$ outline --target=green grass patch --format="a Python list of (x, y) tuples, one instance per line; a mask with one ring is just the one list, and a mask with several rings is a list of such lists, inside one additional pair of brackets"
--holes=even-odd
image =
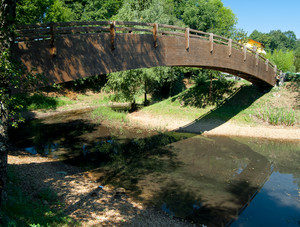
[(18, 94), (14, 96), (15, 98), (14, 100), (16, 104), (21, 105), (23, 110), (27, 110), (32, 111), (30, 110), (45, 109), (56, 109), (57, 107), (64, 106), (66, 105), (75, 103), (77, 101), (70, 100), (69, 98), (65, 97), (49, 97), (43, 94), (39, 93), (36, 93), (32, 95), (26, 94)]
[(20, 180), (17, 175), (17, 173), (13, 170), (12, 166), (8, 166), (7, 192), (7, 199), (3, 201), (3, 203), (1, 206), (1, 211), (2, 225), (5, 226), (61, 226), (76, 226), (79, 224), (63, 213), (63, 207), (60, 203), (55, 193), (50, 189), (41, 189), (34, 198), (31, 196), (26, 194), (20, 187)]
[(299, 119), (299, 117), (296, 111), (292, 110), (288, 110), (284, 108), (265, 108), (257, 113), (255, 116), (265, 122), (267, 122), (272, 125), (281, 125), (292, 126), (298, 123)]
[(174, 99), (174, 97), (173, 97), (171, 98), (170, 98), (146, 107), (141, 110), (141, 111), (150, 113), (156, 115), (166, 116), (166, 117), (170, 116), (181, 119), (191, 120), (191, 121), (196, 119), (209, 111), (214, 107), (210, 106), (203, 108), (199, 108), (191, 106), (186, 106), (182, 105), (178, 99)]
[(113, 109), (110, 107), (104, 106), (103, 106), (96, 108), (92, 113), (92, 118), (96, 120), (102, 121), (103, 120), (111, 120), (121, 122), (127, 122), (127, 116), (126, 116), (128, 112), (126, 111), (117, 111)]

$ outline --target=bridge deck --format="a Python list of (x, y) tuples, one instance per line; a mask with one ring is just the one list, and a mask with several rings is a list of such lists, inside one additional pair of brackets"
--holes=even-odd
[(218, 70), (239, 76), (257, 85), (269, 85), (274, 86), (276, 82), (277, 68), (265, 58), (254, 51), (232, 40), (215, 35), (187, 28), (182, 28), (174, 26), (131, 22), (105, 22), (79, 22), (48, 24), (26, 25), (18, 28), (13, 52), (15, 57), (21, 59), (29, 71), (41, 73), (46, 76), (48, 85), (65, 82), (86, 77), (131, 69), (161, 66), (173, 66), (198, 67)]

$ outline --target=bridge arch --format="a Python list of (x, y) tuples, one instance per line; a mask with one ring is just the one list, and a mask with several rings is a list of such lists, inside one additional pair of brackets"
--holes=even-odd
[(277, 76), (277, 68), (265, 58), (254, 51), (230, 39), (196, 30), (168, 25), (148, 23), (98, 21), (100, 22), (78, 22), (25, 25), (17, 27), (16, 34), (16, 40), (13, 50), (14, 56), (23, 62), (28, 71), (44, 74), (47, 79), (47, 84), (60, 83), (96, 75), (132, 69), (162, 66), (179, 66), (207, 68), (229, 73), (245, 79), (257, 85), (275, 86)]

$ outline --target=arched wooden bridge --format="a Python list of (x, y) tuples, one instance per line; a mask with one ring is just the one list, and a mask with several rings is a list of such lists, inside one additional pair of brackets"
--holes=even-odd
[(261, 55), (241, 44), (220, 36), (188, 28), (149, 23), (97, 21), (99, 22), (73, 22), (24, 25), (17, 27), (13, 55), (22, 61), (29, 71), (45, 74), (48, 84), (61, 83), (86, 77), (131, 69), (155, 67), (160, 66), (178, 66), (207, 68), (229, 73), (245, 79), (257, 85), (269, 85), (273, 86), (276, 84), (277, 68)]

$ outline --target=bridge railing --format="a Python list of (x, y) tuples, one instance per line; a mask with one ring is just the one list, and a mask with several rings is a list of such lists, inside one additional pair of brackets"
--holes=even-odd
[(205, 40), (209, 43), (211, 52), (213, 52), (214, 44), (224, 45), (228, 46), (228, 55), (231, 56), (232, 50), (234, 48), (243, 51), (243, 57), (245, 62), (248, 54), (254, 55), (256, 60), (256, 65), (258, 65), (259, 60), (263, 61), (266, 66), (266, 71), (273, 69), (277, 76), (277, 67), (262, 55), (255, 50), (251, 49), (240, 43), (235, 41), (212, 33), (208, 33), (198, 30), (170, 25), (150, 23), (113, 21), (94, 21), (92, 22), (70, 22), (48, 23), (24, 25), (17, 26), (15, 32), (15, 42), (31, 42), (36, 41), (49, 40), (52, 48), (55, 44), (55, 39), (73, 35), (82, 36), (101, 33), (110, 33), (112, 39), (111, 48), (115, 49), (115, 36), (119, 33), (146, 34), (153, 34), (154, 46), (158, 47), (157, 39), (158, 35), (185, 37), (186, 49), (189, 50), (189, 43), (190, 39), (200, 39)]

